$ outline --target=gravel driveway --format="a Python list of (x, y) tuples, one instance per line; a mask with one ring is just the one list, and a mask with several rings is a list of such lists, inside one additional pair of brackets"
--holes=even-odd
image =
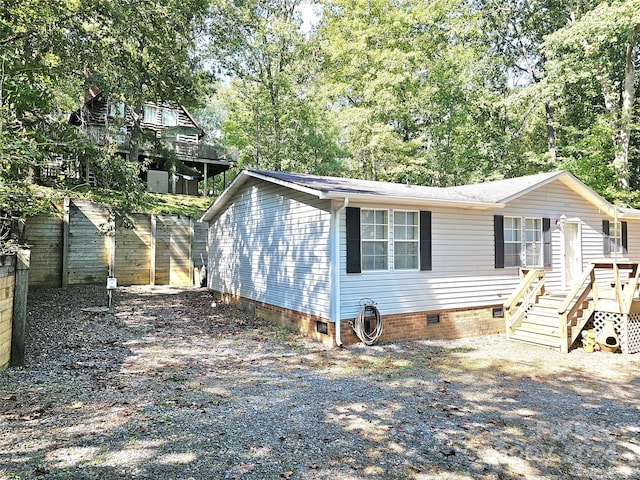
[(576, 351), (563, 355), (543, 348), (506, 342), (500, 335), (455, 341), (416, 341), (367, 347), (360, 345), (331, 350), (224, 305), (214, 306), (207, 290), (130, 287), (117, 289), (111, 313), (89, 308), (107, 304), (103, 285), (62, 289), (32, 289), (29, 293), (30, 335), (26, 368), (0, 372), (0, 479), (504, 479), (529, 478), (640, 479), (640, 356)]

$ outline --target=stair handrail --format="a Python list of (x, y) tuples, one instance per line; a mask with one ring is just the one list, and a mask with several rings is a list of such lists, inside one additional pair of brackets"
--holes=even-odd
[[(544, 294), (545, 290), (544, 280), (545, 274), (544, 269), (530, 269), (532, 270), (520, 269), (520, 276), (521, 280), (518, 287), (508, 298), (503, 305), (505, 319), (506, 335), (509, 339), (513, 325), (523, 317), (529, 307), (534, 303), (537, 296)], [(533, 285), (536, 280), (539, 281), (534, 288)]]
[(640, 269), (636, 263), (632, 268), (632, 272), (629, 276), (627, 284), (622, 292), (624, 295), (624, 303), (621, 307), (621, 312), (624, 314), (629, 314), (632, 306), (636, 290), (638, 287), (640, 279)]
[(580, 332), (576, 330), (572, 332), (571, 338), (569, 338), (569, 326), (573, 324), (573, 319), (577, 317), (577, 313), (581, 306), (588, 297), (591, 292), (593, 296), (594, 306), (598, 300), (598, 295), (595, 277), (595, 265), (591, 264), (583, 271), (582, 275), (571, 290), (566, 296), (558, 311), (560, 322), (560, 329), (561, 351), (567, 353), (571, 345), (575, 340)]

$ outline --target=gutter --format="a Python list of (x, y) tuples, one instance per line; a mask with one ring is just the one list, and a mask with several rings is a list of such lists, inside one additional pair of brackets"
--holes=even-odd
[(342, 346), (341, 333), (341, 312), (340, 303), (341, 299), (340, 294), (340, 214), (349, 205), (349, 197), (344, 197), (341, 204), (333, 211), (331, 239), (331, 289), (330, 293), (332, 301), (331, 305), (332, 315), (335, 326), (335, 341), (337, 346)]

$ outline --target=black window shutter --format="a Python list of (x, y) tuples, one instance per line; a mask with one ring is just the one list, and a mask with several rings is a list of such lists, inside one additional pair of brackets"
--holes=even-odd
[(603, 253), (606, 254), (610, 254), (611, 252), (610, 232), (610, 228), (609, 221), (607, 220), (602, 220), (603, 245)]
[(627, 222), (622, 220), (621, 225), (621, 239), (623, 251), (624, 254), (628, 253), (628, 231)]
[(420, 256), (420, 271), (428, 271), (432, 270), (432, 224), (431, 219), (432, 215), (430, 211), (420, 211)]
[(347, 273), (361, 273), (361, 251), (360, 208), (352, 207), (346, 207), (346, 269)]
[(542, 218), (543, 238), (543, 267), (552, 267), (552, 239), (551, 222), (550, 218)]
[(494, 215), (494, 233), (495, 255), (495, 268), (504, 268), (504, 217), (501, 215)]

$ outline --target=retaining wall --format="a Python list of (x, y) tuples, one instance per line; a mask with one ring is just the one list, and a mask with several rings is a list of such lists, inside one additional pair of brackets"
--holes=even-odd
[(14, 255), (8, 255), (6, 256), (0, 256), (0, 370), (4, 369), (9, 365), (11, 354), (12, 325), (13, 313), (13, 302), (15, 283), (15, 271), (16, 259)]

